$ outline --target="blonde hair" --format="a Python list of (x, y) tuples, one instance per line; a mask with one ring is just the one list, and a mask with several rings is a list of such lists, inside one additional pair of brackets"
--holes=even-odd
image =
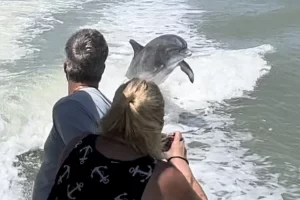
[(136, 78), (133, 78), (118, 88), (116, 92), (110, 109), (106, 115), (101, 119), (100, 123), (103, 135), (112, 139), (117, 140), (131, 147), (136, 151), (143, 154), (147, 154), (157, 159), (162, 159), (162, 133), (161, 133), (164, 123), (164, 100), (161, 92), (157, 85), (153, 82), (148, 81)]

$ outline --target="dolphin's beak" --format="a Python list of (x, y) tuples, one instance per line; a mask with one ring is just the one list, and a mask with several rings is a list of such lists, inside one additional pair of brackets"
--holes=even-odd
[(180, 53), (186, 55), (187, 56), (191, 56), (192, 55), (192, 51), (187, 48), (186, 48), (182, 50), (181, 49)]

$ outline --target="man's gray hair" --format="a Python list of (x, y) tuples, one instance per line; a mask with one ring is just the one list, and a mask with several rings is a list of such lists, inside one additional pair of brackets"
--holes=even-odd
[(81, 29), (73, 34), (68, 40), (65, 47), (65, 51), (67, 59), (65, 63), (64, 69), (68, 80), (76, 82), (87, 83), (96, 83), (100, 82), (103, 73), (105, 68), (105, 62), (107, 58), (109, 50), (105, 39), (103, 35), (98, 31), (94, 29)]

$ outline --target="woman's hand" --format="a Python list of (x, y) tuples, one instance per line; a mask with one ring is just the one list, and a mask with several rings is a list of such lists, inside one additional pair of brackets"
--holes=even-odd
[(180, 171), (181, 171), (189, 183), (192, 184), (193, 182), (193, 176), (189, 166), (187, 162), (187, 151), (185, 147), (184, 140), (181, 133), (179, 132), (175, 132), (173, 136), (172, 135), (169, 137), (173, 137), (173, 141), (170, 148), (166, 153), (165, 151), (166, 157), (166, 159), (176, 167)]
[(181, 133), (179, 132), (175, 132), (174, 134), (169, 136), (169, 137), (173, 137), (173, 141), (170, 148), (166, 153), (165, 151), (166, 157), (167, 159), (171, 157), (178, 156), (179, 156), (186, 159), (187, 152), (185, 147), (184, 140)]

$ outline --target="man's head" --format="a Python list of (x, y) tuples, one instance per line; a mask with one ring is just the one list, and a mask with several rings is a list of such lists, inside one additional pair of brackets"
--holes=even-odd
[(89, 85), (98, 85), (102, 77), (105, 67), (105, 62), (107, 58), (109, 50), (105, 39), (103, 35), (98, 31), (94, 29), (81, 29), (73, 34), (68, 40), (65, 47), (66, 59), (64, 66), (64, 70), (66, 74), (67, 80), (72, 81), (76, 83), (83, 83)]

